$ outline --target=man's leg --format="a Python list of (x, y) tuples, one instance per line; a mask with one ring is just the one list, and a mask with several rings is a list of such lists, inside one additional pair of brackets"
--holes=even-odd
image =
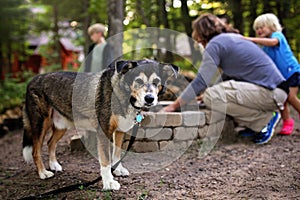
[(285, 98), (286, 94), (282, 91), (275, 91), (269, 90), (264, 88), (250, 83), (231, 81), (226, 81), (209, 88), (205, 91), (203, 100), (207, 107), (213, 110), (224, 112), (224, 107), (226, 108), (225, 111), (227, 115), (232, 116), (237, 123), (242, 126), (245, 126), (257, 132), (261, 131), (268, 123), (272, 117), (273, 112), (278, 109), (278, 99), (280, 99), (280, 103), (284, 103)]

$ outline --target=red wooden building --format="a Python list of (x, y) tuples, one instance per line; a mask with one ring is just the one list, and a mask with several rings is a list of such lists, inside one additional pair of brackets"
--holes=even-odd
[[(49, 59), (43, 57), (41, 51), (41, 47), (44, 45), (48, 45), (49, 41), (50, 40), (48, 36), (44, 34), (43, 34), (39, 37), (37, 37), (29, 39), (30, 48), (33, 49), (33, 54), (29, 56), (27, 60), (25, 61), (24, 65), (26, 70), (31, 70), (35, 73), (38, 73), (45, 70), (46, 67), (51, 65), (54, 63), (50, 63)], [(81, 47), (77, 47), (73, 44), (69, 38), (64, 37), (59, 40), (60, 46), (61, 70), (67, 70), (71, 67), (75, 70), (79, 68), (79, 59), (78, 61), (79, 55), (83, 53), (83, 48)], [(49, 46), (48, 50), (50, 55), (53, 50), (53, 49)]]

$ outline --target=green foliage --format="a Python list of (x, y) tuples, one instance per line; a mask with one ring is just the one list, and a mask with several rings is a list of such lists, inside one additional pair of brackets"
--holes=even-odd
[(172, 63), (175, 65), (180, 67), (180, 70), (185, 71), (193, 71), (195, 74), (197, 71), (197, 69), (200, 65), (200, 63), (196, 63), (194, 66), (191, 61), (191, 60), (187, 58), (181, 57), (177, 56), (179, 57), (176, 57), (174, 62)]
[(16, 50), (14, 49), (20, 50), (24, 41), (24, 37), (26, 34), (29, 28), (29, 21), (30, 19), (26, 17), (28, 14), (28, 9), (27, 9), (23, 0), (1, 0), (0, 3), (0, 36), (1, 34), (0, 41), (0, 46), (1, 50), (5, 52), (2, 53), (10, 52), (7, 50)]
[(52, 64), (50, 63), (55, 63), (59, 55), (59, 54), (56, 50), (55, 52), (54, 45), (55, 45), (53, 41), (51, 41), (47, 44), (43, 45), (39, 47), (39, 54), (46, 59), (46, 62)]
[(91, 0), (89, 1), (90, 5), (88, 10), (90, 17), (91, 15), (91, 23), (101, 23), (106, 24), (108, 23), (107, 10), (107, 1), (105, 0)]
[(19, 106), (24, 102), (25, 98), (26, 89), (28, 82), (32, 79), (33, 75), (33, 73), (29, 71), (26, 71), (21, 73), (17, 74), (17, 77), (13, 77), (9, 75), (7, 75), (5, 80), (0, 83), (0, 113), (1, 113), (10, 108), (17, 106)]
[(33, 4), (30, 6), (35, 9), (32, 10), (34, 10), (29, 16), (31, 20), (31, 28), (29, 33), (34, 35), (38, 35), (42, 32), (46, 32), (50, 31), (53, 27), (51, 25), (52, 14), (51, 13), (51, 7), (47, 5)]
[[(251, 25), (255, 16), (261, 14), (267, 10), (281, 17), (285, 33), (295, 55), (300, 58), (299, 22), (300, 24), (299, 11), (300, 1), (295, 0), (291, 1), (279, 0), (242, 0), (238, 1), (228, 0), (165, 0), (165, 6), (158, 4), (164, 1), (150, 0), (146, 1), (140, 0), (126, 0), (124, 3), (124, 31), (133, 30), (134, 28), (153, 27), (162, 27), (165, 25), (162, 15), (163, 11), (167, 11), (167, 18), (168, 24), (171, 30), (182, 32), (188, 31), (186, 27), (195, 17), (204, 12), (211, 12), (217, 15), (225, 15), (229, 16), (231, 25), (239, 24), (243, 27), (241, 34), (248, 35), (253, 33)], [(24, 38), (29, 35), (36, 35), (42, 32), (55, 32), (54, 27), (62, 21), (66, 22), (77, 21), (78, 25), (74, 28), (77, 34), (74, 44), (85, 45), (86, 49), (91, 41), (86, 34), (87, 28), (91, 23), (100, 22), (111, 26), (108, 22), (107, 7), (111, 5), (109, 0), (76, 0), (78, 1), (66, 0), (62, 1), (56, 0), (0, 0), (0, 44), (2, 60), (0, 72), (5, 73), (10, 72), (12, 53), (18, 52), (22, 62), (26, 56), (33, 53), (26, 50), (28, 46)], [(149, 41), (136, 41), (134, 37), (128, 40), (128, 36), (124, 35), (123, 52), (125, 53), (124, 58), (133, 59), (139, 59), (145, 57), (157, 57), (157, 52), (155, 47), (141, 50), (135, 50), (137, 45), (141, 45)], [(182, 7), (184, 1), (187, 3), (189, 16), (184, 19)], [(44, 57), (51, 57), (58, 59), (59, 57), (58, 52), (42, 53)], [(57, 41), (64, 30), (62, 28), (59, 33), (55, 33), (51, 41), (55, 41), (55, 49), (57, 46)], [(188, 62), (178, 61), (175, 57), (175, 62), (182, 62), (179, 64), (185, 68), (190, 68)], [(232, 6), (239, 2), (243, 5), (239, 7)]]

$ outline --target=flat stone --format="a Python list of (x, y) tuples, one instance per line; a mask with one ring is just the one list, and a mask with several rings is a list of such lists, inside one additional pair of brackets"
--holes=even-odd
[(184, 111), (186, 112), (182, 112), (183, 124), (183, 126), (204, 126), (206, 121), (205, 117), (205, 113), (200, 111)]
[(147, 152), (151, 152), (158, 151), (159, 149), (158, 144), (157, 142), (145, 141), (136, 141), (133, 145), (133, 150), (136, 152), (142, 153)]
[(198, 127), (176, 127), (174, 130), (174, 140), (193, 140), (197, 138), (198, 136)]
[(171, 128), (149, 128), (147, 129), (146, 130), (146, 138), (150, 140), (160, 141), (163, 140), (168, 140), (172, 139), (172, 134), (173, 136), (172, 132), (173, 132)]

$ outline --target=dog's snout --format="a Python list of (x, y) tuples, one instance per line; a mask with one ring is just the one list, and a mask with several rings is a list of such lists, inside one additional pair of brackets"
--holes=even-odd
[(146, 103), (151, 104), (154, 100), (154, 96), (151, 94), (147, 94), (144, 98)]

